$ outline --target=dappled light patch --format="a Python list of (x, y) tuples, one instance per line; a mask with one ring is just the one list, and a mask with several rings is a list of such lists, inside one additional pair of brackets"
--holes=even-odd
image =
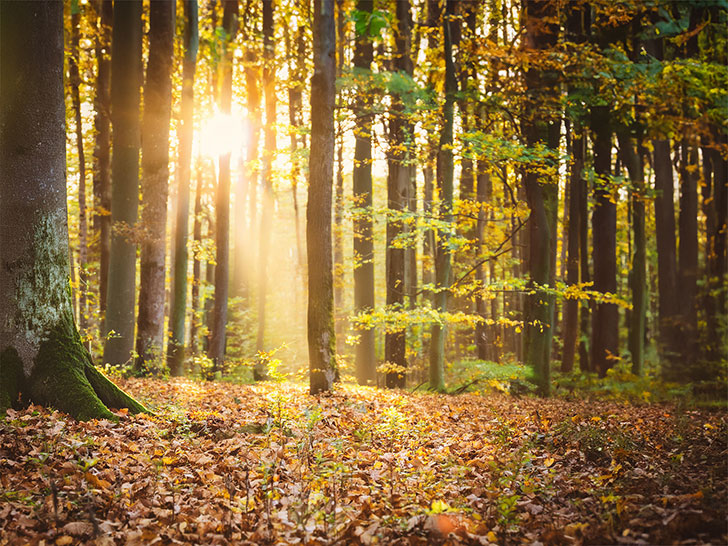
[(726, 491), (726, 415), (656, 405), (639, 407), (610, 402), (516, 399), (502, 394), (453, 396), (376, 390), (345, 385), (330, 394), (310, 396), (304, 386), (288, 383), (261, 383), (252, 386), (178, 380), (129, 379), (119, 383), (156, 412), (152, 415), (116, 411), (119, 423), (106, 420), (78, 422), (39, 406), (10, 412), (0, 424), (0, 521), (5, 545), (42, 541), (55, 544), (148, 542), (203, 543), (497, 544), (527, 542), (550, 544), (607, 543), (717, 543), (727, 541), (724, 506)]

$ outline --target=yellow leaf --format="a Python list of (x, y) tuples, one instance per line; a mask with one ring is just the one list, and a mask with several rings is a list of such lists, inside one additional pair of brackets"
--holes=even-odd
[(497, 543), (498, 541), (497, 537), (493, 531), (489, 531), (486, 536), (489, 542), (493, 543)]
[(548, 468), (549, 468), (555, 463), (555, 459), (550, 457), (551, 458), (547, 458), (544, 462), (544, 466)]

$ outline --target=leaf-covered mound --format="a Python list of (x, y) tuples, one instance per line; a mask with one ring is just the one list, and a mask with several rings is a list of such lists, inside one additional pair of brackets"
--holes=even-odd
[(180, 543), (431, 544), (441, 542), (474, 544), (671, 543), (727, 543), (726, 515), (726, 414), (681, 410), (674, 407), (584, 403), (491, 396), (414, 394), (344, 386), (334, 394), (313, 398), (303, 386), (284, 384), (237, 385), (180, 381), (128, 380), (122, 386), (157, 411), (155, 416), (120, 414), (120, 423), (103, 420), (81, 423), (37, 406), (9, 414), (0, 424), (0, 544), (50, 543)]

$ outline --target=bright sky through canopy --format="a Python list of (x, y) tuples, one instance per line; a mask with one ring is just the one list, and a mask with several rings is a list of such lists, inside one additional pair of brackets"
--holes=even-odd
[(245, 133), (243, 129), (242, 115), (234, 115), (217, 112), (211, 117), (204, 122), (200, 135), (200, 143), (202, 155), (213, 157), (230, 153), (238, 152), (245, 143)]

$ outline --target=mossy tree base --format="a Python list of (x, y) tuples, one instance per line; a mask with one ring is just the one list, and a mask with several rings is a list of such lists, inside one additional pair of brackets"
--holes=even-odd
[(41, 344), (29, 376), (25, 378), (21, 361), (15, 348), (6, 348), (0, 356), (0, 367), (2, 378), (0, 385), (0, 414), (16, 403), (20, 394), (29, 401), (40, 405), (51, 406), (80, 420), (87, 420), (96, 418), (117, 419), (109, 408), (127, 408), (131, 413), (148, 412), (146, 408), (118, 387), (94, 367), (88, 352), (83, 344), (71, 318), (60, 323)]

